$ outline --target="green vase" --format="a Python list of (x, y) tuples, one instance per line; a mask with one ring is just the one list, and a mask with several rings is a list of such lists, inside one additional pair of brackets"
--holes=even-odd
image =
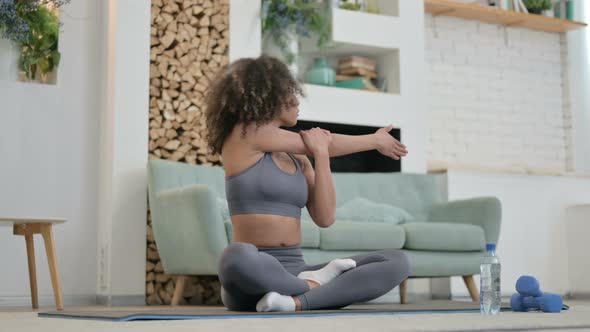
[(307, 83), (321, 85), (334, 86), (336, 74), (334, 69), (329, 66), (325, 58), (316, 58), (314, 61), (314, 65), (312, 69), (307, 73)]

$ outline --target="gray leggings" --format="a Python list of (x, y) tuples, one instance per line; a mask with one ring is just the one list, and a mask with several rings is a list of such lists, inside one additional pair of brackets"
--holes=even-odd
[(219, 278), (221, 282), (221, 297), (224, 304), (229, 310), (240, 311), (256, 311), (256, 303), (268, 292), (276, 292), (282, 295), (296, 296), (302, 304), (302, 310), (327, 309), (338, 309), (354, 303), (369, 301), (385, 294), (405, 280), (409, 274), (409, 264), (406, 255), (398, 250), (388, 249), (347, 257), (356, 261), (356, 267), (343, 273), (327, 284), (311, 289), (305, 281), (296, 277), (300, 272), (322, 269), (328, 262), (316, 265), (308, 266), (304, 261), (300, 246), (280, 247), (258, 247), (249, 243), (235, 242), (226, 247), (219, 262)]

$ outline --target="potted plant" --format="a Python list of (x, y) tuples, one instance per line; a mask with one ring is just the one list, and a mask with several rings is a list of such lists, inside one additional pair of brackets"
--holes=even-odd
[(523, 0), (523, 2), (529, 13), (538, 14), (542, 14), (543, 11), (548, 10), (552, 8), (552, 5), (551, 0)]
[(314, 0), (262, 0), (262, 9), (261, 11), (264, 53), (279, 58), (289, 65), (292, 71), (296, 72), (296, 68), (295, 64), (298, 51), (298, 45), (297, 40), (298, 36), (309, 38), (311, 32), (317, 34), (318, 38), (317, 44), (320, 49), (327, 43), (330, 35), (330, 25), (328, 21), (322, 13), (323, 9), (322, 2)]
[(60, 24), (55, 10), (71, 0), (0, 0), (0, 28), (2, 38), (8, 39), (15, 43), (20, 49), (20, 54), (18, 66), (26, 80), (34, 80), (38, 79), (43, 83), (47, 83), (50, 74), (54, 72), (60, 61), (60, 53), (58, 49), (58, 41)]

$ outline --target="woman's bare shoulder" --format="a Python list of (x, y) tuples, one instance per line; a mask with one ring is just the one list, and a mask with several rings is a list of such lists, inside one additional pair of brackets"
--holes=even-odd
[(256, 150), (242, 135), (242, 125), (236, 125), (223, 144), (222, 153), (226, 175), (230, 176), (233, 174), (238, 173), (247, 168), (257, 161), (263, 154), (262, 152)]

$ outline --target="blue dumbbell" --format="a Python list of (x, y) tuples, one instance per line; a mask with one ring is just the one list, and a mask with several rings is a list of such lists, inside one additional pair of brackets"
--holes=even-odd
[(514, 293), (511, 298), (511, 308), (515, 311), (519, 311), (540, 310), (544, 312), (560, 312), (563, 307), (563, 301), (560, 295), (558, 294), (542, 292), (540, 288), (539, 283), (533, 276), (521, 276), (516, 283), (516, 289), (519, 293)]

